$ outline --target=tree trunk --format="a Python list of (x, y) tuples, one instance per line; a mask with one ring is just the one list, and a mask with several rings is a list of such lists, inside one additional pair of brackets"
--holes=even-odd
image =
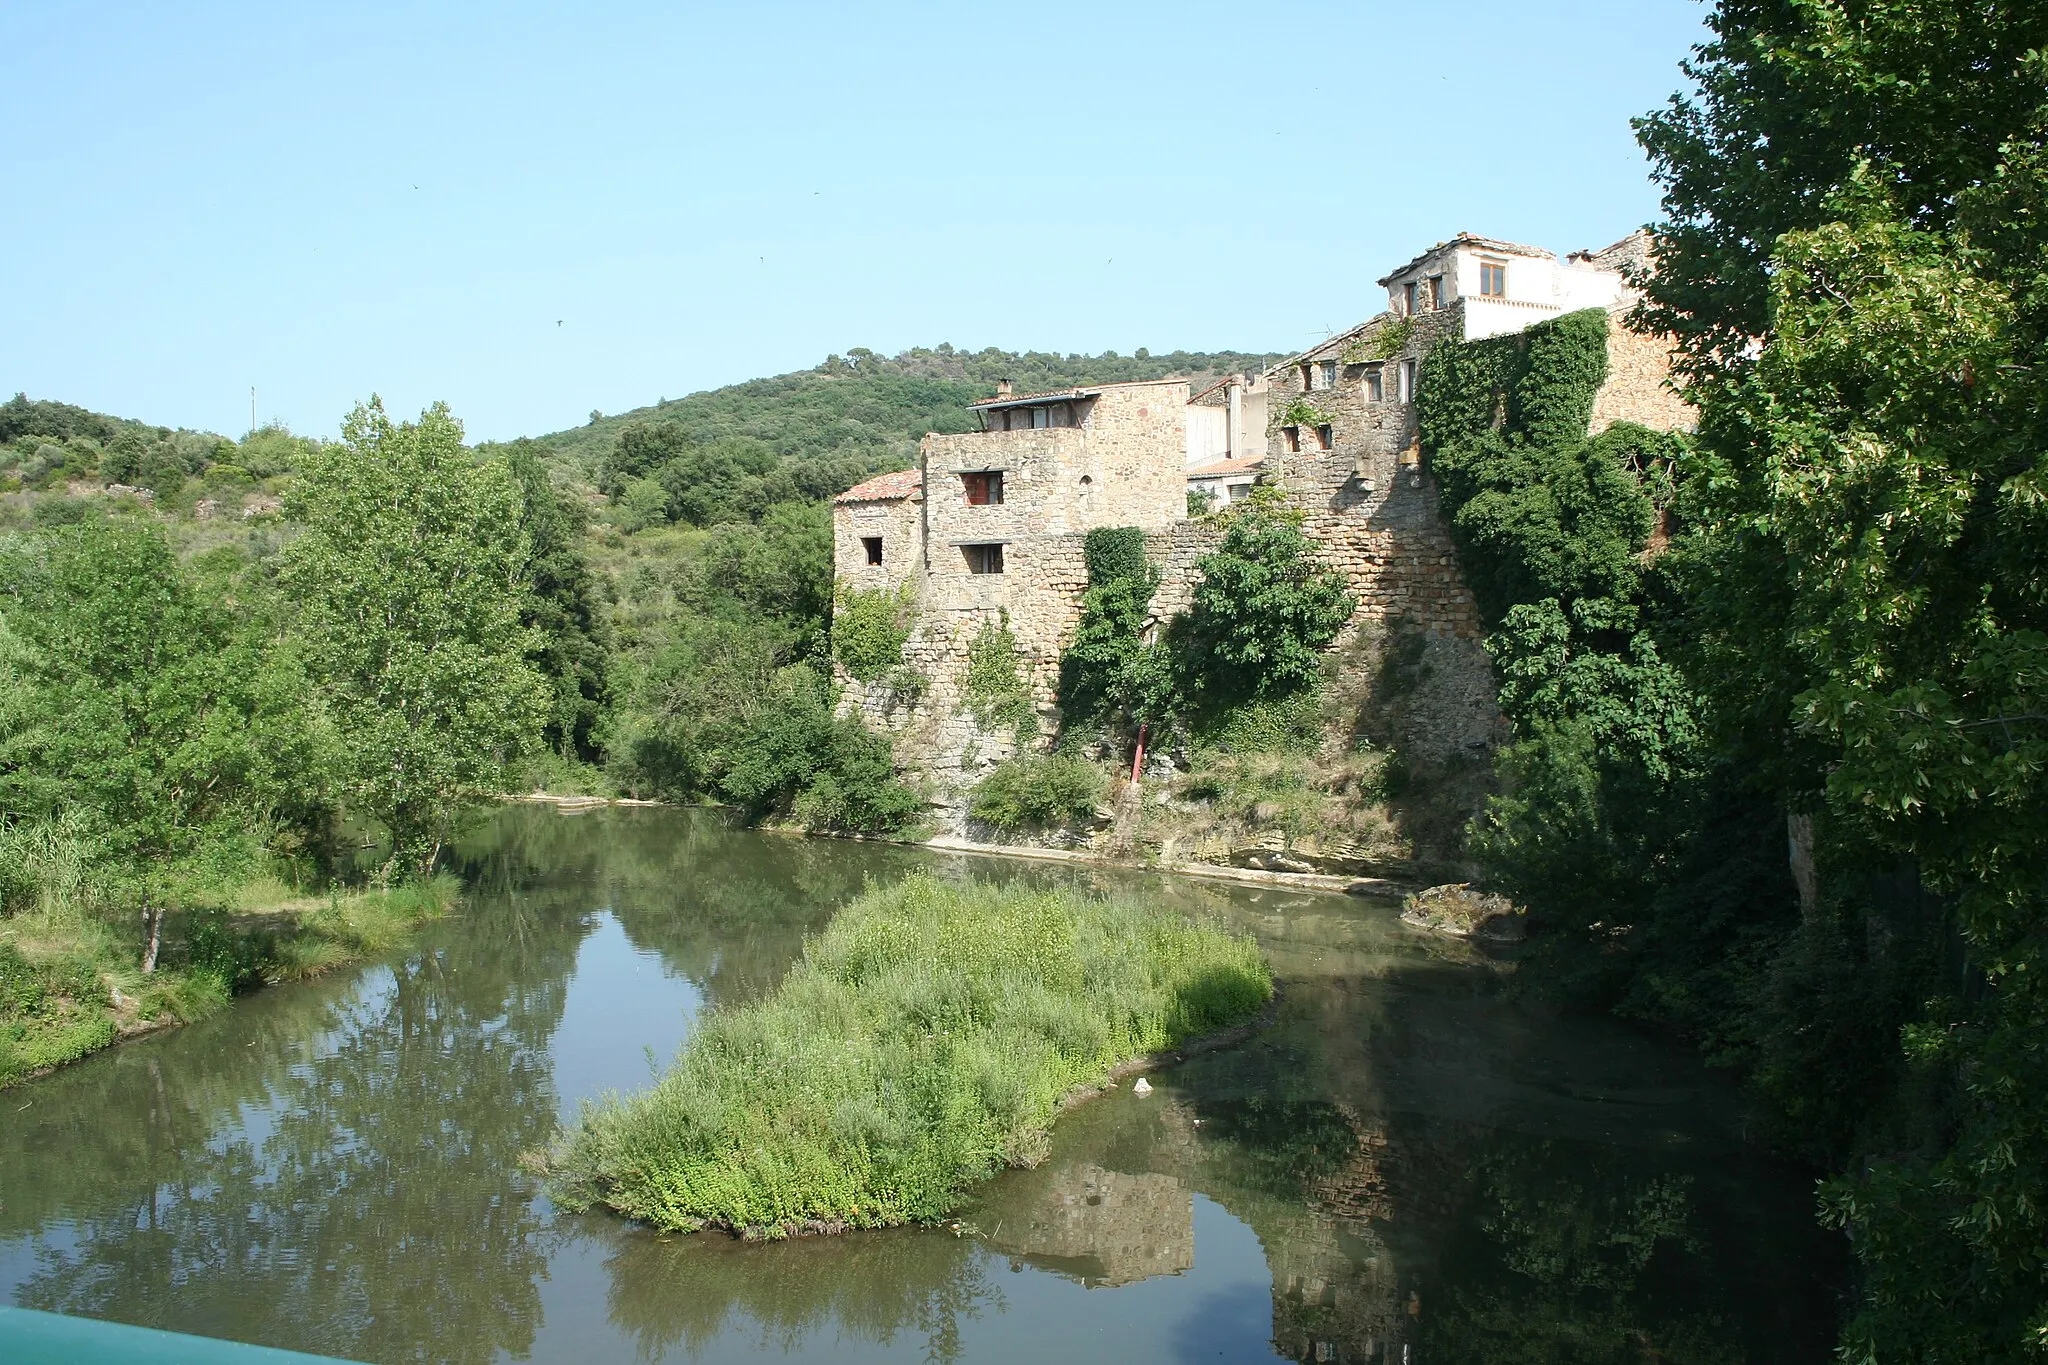
[(145, 975), (154, 974), (159, 954), (163, 913), (162, 907), (145, 906), (143, 913), (147, 929), (147, 942), (141, 969)]

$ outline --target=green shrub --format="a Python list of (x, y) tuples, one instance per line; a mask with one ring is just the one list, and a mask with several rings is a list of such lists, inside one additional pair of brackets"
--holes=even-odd
[(1320, 687), (1308, 687), (1283, 697), (1246, 701), (1206, 720), (1193, 735), (1198, 746), (1230, 753), (1314, 753), (1323, 739), (1323, 697)]
[(1104, 1079), (1117, 1064), (1249, 1018), (1271, 996), (1271, 978), (1252, 941), (1189, 923), (1171, 911), (1062, 890), (950, 885), (921, 873), (867, 894), (840, 912), (770, 997), (704, 1019), (676, 1066), (649, 1092), (600, 1104), (559, 1140), (545, 1161), (556, 1195), (571, 1209), (601, 1204), (664, 1229), (727, 1228), (755, 1236), (932, 1222), (954, 1209), (966, 1188), (1003, 1166), (1039, 1159), (1063, 1095)]
[(841, 589), (830, 626), (833, 656), (856, 679), (865, 683), (877, 680), (902, 663), (902, 649), (911, 634), (913, 589), (907, 584), (898, 589)]
[(1021, 755), (996, 767), (975, 786), (969, 812), (976, 818), (1000, 830), (1041, 829), (1078, 824), (1090, 818), (1103, 797), (1107, 779), (1099, 767), (1077, 756), (1056, 755)]
[(1230, 524), (1218, 549), (1197, 563), (1200, 576), (1189, 612), (1175, 620), (1168, 634), (1181, 707), (1197, 713), (1213, 713), (1250, 700), (1277, 698), (1314, 686), (1321, 673), (1321, 650), (1333, 641), (1350, 616), (1354, 604), (1340, 574), (1318, 567), (1313, 546), (1301, 530), (1303, 515), (1266, 489), (1225, 512)]
[(1000, 620), (985, 620), (969, 644), (962, 688), (964, 708), (985, 732), (1008, 727), (1015, 730), (1020, 748), (1035, 733), (1036, 718), (1022, 670), (1015, 634), (1009, 629), (1006, 612)]
[(1146, 553), (1144, 532), (1137, 527), (1097, 527), (1088, 531), (1084, 540), (1084, 557), (1089, 585), (1093, 587), (1120, 580), (1134, 580), (1146, 577), (1152, 570)]

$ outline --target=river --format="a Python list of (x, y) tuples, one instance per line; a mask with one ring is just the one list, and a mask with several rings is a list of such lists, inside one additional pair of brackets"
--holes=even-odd
[[(507, 808), (457, 851), (466, 900), (402, 954), (313, 982), (261, 991), (207, 1022), (120, 1047), (0, 1096), (0, 1301), (374, 1362), (730, 1360), (788, 1353), (846, 1360), (1516, 1362), (1825, 1362), (1847, 1276), (1843, 1244), (1814, 1226), (1812, 1177), (1744, 1144), (1739, 1098), (1683, 1050), (1604, 1021), (1550, 1018), (1508, 998), (1505, 973), (1461, 944), (1407, 929), (1389, 902), (736, 830), (710, 811)], [(518, 1163), (594, 1095), (639, 1086), (685, 1042), (697, 1013), (768, 990), (839, 903), (919, 864), (959, 878), (1058, 878), (1170, 901), (1258, 935), (1284, 991), (1275, 1024), (1255, 1038), (1153, 1076), (1148, 1097), (1124, 1087), (1062, 1118), (1049, 1161), (990, 1182), (952, 1229), (910, 1229), (770, 1244), (656, 1235), (611, 1217), (558, 1211)]]

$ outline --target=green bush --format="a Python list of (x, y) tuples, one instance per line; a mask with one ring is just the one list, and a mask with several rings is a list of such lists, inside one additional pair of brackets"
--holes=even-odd
[(1169, 910), (1057, 890), (947, 884), (921, 873), (867, 894), (840, 912), (770, 997), (704, 1019), (681, 1058), (652, 1090), (590, 1109), (546, 1158), (554, 1192), (571, 1209), (601, 1204), (664, 1229), (726, 1228), (755, 1236), (932, 1222), (953, 1209), (967, 1188), (1005, 1165), (1041, 1159), (1063, 1095), (1104, 1079), (1117, 1064), (1245, 1020), (1271, 996), (1271, 978), (1252, 941), (1188, 922)]
[(1277, 698), (1315, 686), (1320, 676), (1321, 654), (1348, 621), (1354, 604), (1341, 574), (1317, 567), (1313, 546), (1301, 530), (1302, 514), (1265, 489), (1227, 511), (1228, 529), (1218, 549), (1197, 563), (1200, 576), (1189, 612), (1175, 620), (1167, 636), (1182, 708), (1190, 712), (1212, 714), (1247, 701)]
[(1015, 730), (1020, 748), (1035, 733), (1036, 717), (1022, 669), (1017, 642), (1005, 616), (999, 620), (985, 620), (969, 644), (962, 688), (964, 708), (985, 732), (1008, 727)]
[(1078, 824), (1090, 818), (1103, 797), (1107, 779), (1096, 765), (1076, 756), (1057, 755), (1021, 755), (996, 767), (976, 785), (969, 809), (974, 817), (1000, 830), (1041, 829)]
[(1119, 580), (1135, 580), (1143, 578), (1152, 572), (1146, 553), (1144, 533), (1137, 527), (1096, 527), (1087, 532), (1084, 541), (1084, 557), (1089, 585), (1093, 587)]
[(911, 634), (913, 589), (907, 584), (898, 589), (841, 589), (831, 624), (832, 655), (855, 678), (864, 683), (877, 680), (902, 663), (902, 649)]

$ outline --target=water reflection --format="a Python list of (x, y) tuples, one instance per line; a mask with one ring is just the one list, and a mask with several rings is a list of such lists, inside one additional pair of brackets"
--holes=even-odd
[[(1819, 1361), (1827, 1358), (1841, 1259), (1811, 1226), (1809, 1185), (1739, 1146), (1731, 1102), (1678, 1055), (1604, 1025), (1530, 1018), (1502, 1002), (1499, 975), (1458, 947), (1412, 935), (1385, 907), (1230, 886), (734, 832), (706, 813), (511, 809), (460, 853), (470, 889), (462, 915), (395, 960), (327, 981), (263, 993), (211, 1022), (114, 1052), (7, 1095), (0, 1119), (0, 1295), (18, 1303), (371, 1360), (719, 1359), (762, 1352), (925, 1359), (1244, 1358), (1367, 1361)], [(558, 1215), (516, 1165), (584, 1097), (638, 1082), (686, 1036), (692, 1011), (767, 990), (839, 902), (920, 862), (957, 877), (1065, 879), (1157, 896), (1258, 932), (1284, 983), (1277, 1021), (1254, 1040), (1157, 1075), (1149, 1098), (1118, 1090), (1063, 1119), (1047, 1162), (987, 1185), (952, 1231), (906, 1231), (767, 1245), (655, 1236), (607, 1218)]]

